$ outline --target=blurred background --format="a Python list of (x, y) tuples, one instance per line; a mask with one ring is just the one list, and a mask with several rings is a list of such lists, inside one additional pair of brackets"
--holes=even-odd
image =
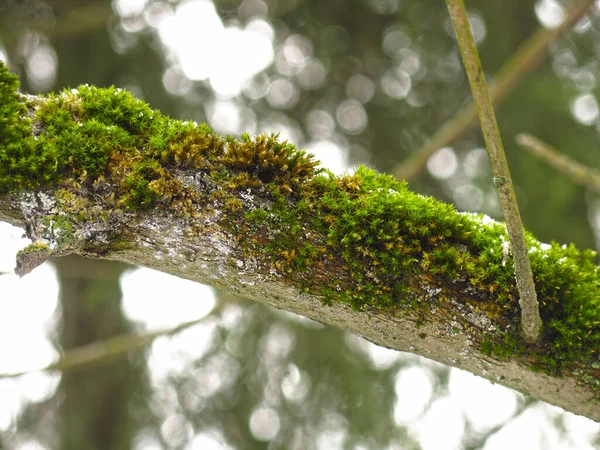
[[(202, 319), (199, 324), (172, 336), (159, 338), (143, 349), (60, 373), (36, 373), (0, 380), (0, 449), (139, 450), (328, 449), (600, 449), (600, 425), (470, 375), (415, 356), (379, 348), (355, 336), (192, 283), (146, 269), (69, 257), (42, 266), (21, 280), (10, 274), (0, 276), (0, 373), (38, 369), (77, 347), (117, 336), (171, 328), (189, 320)], [(85, 83), (121, 87), (173, 117), (209, 123), (218, 132), (231, 134), (273, 132), (310, 151), (336, 174), (361, 163), (391, 173), (469, 102), (469, 92), (444, 0), (0, 0), (0, 56), (21, 79), (23, 93), (42, 93)], [(515, 134), (525, 131), (538, 136), (584, 164), (600, 168), (600, 129), (599, 108), (600, 2), (596, 2), (529, 76), (496, 109), (525, 225), (543, 241), (573, 242), (584, 248), (598, 248), (600, 228), (600, 196), (560, 175), (514, 143)], [(448, 142), (429, 157), (424, 168), (410, 178), (411, 189), (455, 204), (459, 210), (483, 212), (500, 219), (500, 209), (480, 132), (476, 126), (455, 142)], [(492, 77), (526, 38), (539, 28), (554, 29), (564, 21), (572, 2), (555, 0), (466, 1), (485, 71)], [(19, 229), (0, 222), (0, 271), (12, 271), (15, 252), (26, 244)]]

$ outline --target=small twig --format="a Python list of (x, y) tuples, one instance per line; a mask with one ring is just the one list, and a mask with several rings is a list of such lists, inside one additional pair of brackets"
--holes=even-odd
[(517, 405), (511, 416), (506, 419), (502, 422), (492, 426), (484, 431), (474, 433), (470, 433), (466, 430), (463, 436), (466, 436), (467, 443), (463, 443), (463, 450), (479, 450), (485, 448), (491, 437), (495, 435), (504, 427), (517, 420), (534, 406), (540, 402), (532, 397), (524, 396), (517, 399)]
[(471, 30), (465, 6), (463, 0), (446, 0), (451, 20), (456, 34), (462, 57), (478, 112), (480, 122), (491, 164), (494, 177), (494, 182), (498, 190), (514, 259), (516, 280), (520, 298), (521, 316), (521, 323), (525, 341), (529, 343), (536, 343), (541, 333), (541, 321), (536, 293), (531, 268), (528, 257), (524, 232), (506, 158), (500, 136), (493, 107), (476, 46)]
[(553, 168), (569, 177), (576, 183), (593, 190), (600, 192), (600, 171), (573, 160), (556, 149), (537, 138), (526, 133), (522, 133), (516, 136), (516, 142), (526, 148), (546, 162)]
[(103, 341), (94, 343), (76, 348), (68, 351), (57, 361), (42, 368), (14, 373), (0, 374), (0, 379), (15, 378), (32, 373), (54, 371), (63, 371), (81, 369), (93, 365), (109, 362), (126, 355), (130, 352), (141, 349), (149, 345), (157, 338), (163, 336), (171, 336), (200, 323), (206, 319), (206, 317), (192, 321), (185, 322), (173, 328), (156, 331), (140, 335), (123, 335)]
[[(541, 27), (522, 44), (500, 70), (496, 76), (494, 82), (490, 84), (490, 95), (493, 103), (496, 104), (503, 100), (514, 88), (524, 76), (534, 69), (543, 58), (549, 46), (559, 39), (562, 35), (578, 22), (590, 7), (594, 4), (594, 0), (582, 0), (573, 6), (568, 12), (562, 24), (558, 27), (551, 30)], [(427, 143), (398, 165), (392, 172), (399, 179), (411, 180), (415, 178), (424, 168), (430, 156), (438, 149), (448, 145), (462, 136), (477, 119), (477, 113), (475, 105), (471, 102), (455, 116), (440, 128)]]

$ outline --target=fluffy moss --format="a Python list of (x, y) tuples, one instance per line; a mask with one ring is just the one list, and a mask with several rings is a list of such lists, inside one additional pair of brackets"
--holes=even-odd
[[(329, 301), (343, 301), (358, 309), (392, 309), (404, 305), (416, 306), (414, 301), (409, 301), (411, 292), (438, 286), (442, 296), (463, 296), (462, 300), (485, 312), (497, 325), (509, 325), (495, 334), (495, 339), (482, 341), (484, 351), (502, 357), (528, 352), (520, 337), (518, 295), (514, 280), (514, 270), (508, 250), (505, 226), (481, 215), (458, 213), (453, 206), (410, 192), (405, 183), (360, 166), (353, 174), (336, 177), (329, 173), (318, 175), (304, 185), (300, 202), (290, 204), (287, 200), (276, 202), (268, 217), (257, 211), (247, 214), (248, 219), (256, 218), (257, 223), (271, 222), (272, 227), (281, 229), (281, 234), (270, 241), (264, 252), (279, 254), (281, 264), (295, 269), (311, 267), (323, 261), (323, 255), (340, 257), (355, 284), (344, 286), (319, 279), (303, 279), (303, 284), (309, 291), (318, 292)], [(572, 245), (542, 244), (527, 233), (530, 257), (544, 325), (543, 341), (548, 347), (539, 354), (550, 352), (556, 367), (561, 367), (563, 362), (596, 360), (600, 346), (600, 279), (593, 250), (580, 251)], [(303, 223), (311, 223), (310, 229), (319, 230), (327, 239), (321, 245), (307, 242), (303, 229)]]
[(18, 252), (22, 254), (36, 253), (41, 251), (50, 253), (50, 250), (46, 244), (41, 242), (34, 242)]
[[(527, 234), (533, 273), (545, 328), (541, 344), (534, 348), (526, 347), (520, 338), (518, 296), (511, 259), (506, 242), (505, 227), (482, 216), (459, 213), (451, 206), (409, 191), (406, 184), (363, 167), (340, 178), (317, 168), (318, 163), (288, 142), (279, 142), (276, 136), (243, 136), (240, 140), (215, 134), (208, 126), (170, 119), (120, 89), (82, 86), (29, 103), (16, 92), (18, 81), (0, 62), (0, 193), (60, 184), (58, 202), (77, 220), (88, 220), (86, 200), (77, 197), (80, 191), (93, 188), (110, 208), (140, 211), (165, 203), (174, 214), (197, 214), (197, 202), (216, 204), (226, 213), (222, 225), (238, 238), (248, 256), (257, 255), (305, 291), (321, 296), (327, 302), (342, 301), (357, 309), (431, 311), (429, 301), (457, 300), (484, 312), (497, 329), (484, 335), (462, 324), (484, 351), (497, 356), (525, 355), (539, 368), (554, 373), (569, 363), (597, 361), (600, 344), (600, 279), (592, 251), (579, 251), (574, 246), (544, 245)], [(204, 173), (211, 201), (201, 200), (197, 191), (183, 185), (177, 172)], [(269, 200), (264, 206), (246, 210), (239, 193), (249, 191)], [(112, 188), (101, 190), (100, 184), (107, 183)]]
[(170, 119), (125, 91), (112, 87), (106, 89), (84, 86), (49, 95), (41, 102), (27, 106), (16, 91), (19, 85), (17, 77), (9, 73), (7, 67), (0, 61), (0, 145), (0, 194), (17, 189), (42, 187), (60, 183), (66, 179), (95, 180), (101, 177), (109, 177), (120, 184), (119, 204), (130, 209), (147, 209), (161, 199), (170, 201), (184, 194), (181, 186), (164, 168), (213, 170), (224, 165), (241, 174), (234, 180), (238, 185), (245, 180), (248, 185), (254, 177), (263, 182), (275, 182), (283, 190), (289, 191), (316, 166), (304, 153), (295, 149), (293, 145), (279, 142), (275, 135), (251, 138), (245, 134), (240, 142), (232, 137), (224, 138), (213, 132), (207, 125)]
[[(17, 92), (19, 85), (18, 77), (10, 73), (4, 63), (0, 60), (0, 144), (4, 150), (0, 153), (0, 184), (5, 192), (10, 185), (22, 185), (27, 186), (29, 182), (31, 171), (25, 169), (31, 159), (31, 149), (23, 142), (30, 134), (31, 121), (25, 117), (27, 109)], [(25, 175), (16, 180), (10, 176), (27, 171)]]

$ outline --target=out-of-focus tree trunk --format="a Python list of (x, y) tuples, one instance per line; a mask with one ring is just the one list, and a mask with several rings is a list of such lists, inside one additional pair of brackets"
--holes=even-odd
[[(60, 403), (59, 409), (60, 445), (61, 450), (82, 450), (130, 449), (136, 432), (136, 424), (131, 412), (131, 405), (145, 380), (141, 362), (132, 358), (110, 362), (99, 367), (90, 367), (83, 370), (64, 373), (57, 393)], [(122, 294), (118, 278), (128, 266), (120, 263), (85, 259), (75, 256), (55, 259), (60, 290), (59, 297), (62, 314), (61, 322), (58, 331), (58, 343), (63, 351), (102, 340), (131, 331), (132, 325), (124, 315), (122, 307)]]

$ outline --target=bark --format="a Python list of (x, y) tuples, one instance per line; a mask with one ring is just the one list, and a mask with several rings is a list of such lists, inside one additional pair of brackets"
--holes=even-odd
[[(49, 257), (73, 254), (145, 266), (204, 284), (358, 334), (378, 345), (415, 354), (467, 371), (600, 422), (598, 353), (588, 339), (597, 339), (599, 324), (595, 291), (583, 306), (593, 311), (591, 324), (580, 330), (573, 325), (575, 293), (577, 286), (564, 283), (553, 290), (557, 279), (568, 278), (579, 286), (579, 277), (594, 286), (598, 278), (596, 268), (589, 268), (590, 255), (556, 245), (544, 247), (530, 237), (530, 246), (539, 250), (531, 255), (538, 292), (546, 293), (541, 315), (550, 330), (535, 346), (525, 344), (520, 335), (517, 291), (510, 256), (501, 238), (506, 235), (503, 225), (458, 213), (451, 207), (411, 193), (403, 185), (364, 168), (343, 178), (317, 172), (309, 158), (270, 137), (226, 139), (196, 126), (173, 121), (147, 137), (140, 131), (131, 148), (122, 143), (108, 149), (107, 167), (94, 175), (70, 157), (66, 163), (56, 159), (58, 177), (12, 185), (5, 176), (6, 193), (0, 197), (0, 219), (24, 228), (33, 244), (17, 255), (19, 274), (27, 273)], [(68, 111), (90, 141), (107, 139), (100, 128), (86, 128), (86, 102), (95, 95), (118, 95), (113, 91), (83, 89), (54, 98), (22, 97), (36, 142), (56, 131), (39, 112), (45, 108)], [(174, 126), (179, 130), (162, 144), (155, 137)], [(155, 111), (144, 129), (154, 129), (160, 115)], [(53, 151), (69, 145), (52, 135)], [(132, 132), (133, 125), (119, 118), (119, 126)], [(0, 155), (9, 151), (8, 140), (0, 143)], [(562, 332), (574, 340), (565, 342)], [(134, 109), (131, 121), (140, 115)]]

